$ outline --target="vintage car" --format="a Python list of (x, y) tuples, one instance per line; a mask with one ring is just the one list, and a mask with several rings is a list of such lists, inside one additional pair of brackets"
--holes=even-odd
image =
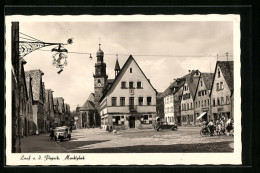
[(64, 139), (68, 138), (69, 140), (71, 139), (71, 135), (69, 131), (69, 128), (67, 126), (64, 126), (60, 127), (56, 127), (54, 131), (54, 136), (55, 142), (58, 138), (59, 139), (61, 143)]
[(162, 131), (164, 129), (171, 129), (172, 131), (176, 131), (178, 128), (176, 124), (169, 124), (161, 122), (159, 123), (155, 126), (155, 129), (158, 131)]

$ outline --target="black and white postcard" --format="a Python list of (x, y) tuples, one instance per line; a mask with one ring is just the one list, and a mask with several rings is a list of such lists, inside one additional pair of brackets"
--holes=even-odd
[(39, 16), (11, 15), (5, 17), (6, 47), (6, 165), (132, 165), (219, 165), (223, 164), (238, 165), (242, 164), (241, 118), (240, 35), (240, 16), (233, 14), (224, 15), (213, 14), (209, 15), (119, 15)]

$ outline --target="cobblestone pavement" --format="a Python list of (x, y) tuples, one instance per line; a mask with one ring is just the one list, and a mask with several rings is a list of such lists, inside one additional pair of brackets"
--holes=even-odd
[[(199, 133), (202, 128), (196, 127), (179, 127), (178, 131), (165, 130), (158, 132), (152, 129), (141, 130), (135, 129), (123, 130), (116, 133), (109, 133), (99, 129), (77, 129), (72, 132), (72, 139), (61, 142), (50, 141), (47, 134), (43, 134), (38, 136), (26, 137), (36, 139), (31, 141), (26, 139), (22, 141), (24, 146), (28, 142), (30, 147), (23, 147), (23, 152), (33, 152), (36, 148), (36, 152), (40, 152), (42, 147), (42, 152), (49, 152), (89, 153), (121, 153), (138, 152), (142, 153), (165, 152), (233, 152), (234, 146), (234, 138), (231, 136), (215, 136), (201, 137)], [(43, 146), (40, 141), (45, 141)], [(35, 146), (34, 147), (34, 143), (39, 145)], [(44, 145), (50, 145), (48, 147)]]

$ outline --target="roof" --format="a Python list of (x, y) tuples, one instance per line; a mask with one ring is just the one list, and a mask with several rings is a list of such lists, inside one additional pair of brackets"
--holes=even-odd
[(212, 81), (213, 79), (214, 73), (201, 73), (201, 77), (202, 77), (207, 90), (210, 90), (212, 85)]
[(80, 111), (86, 111), (95, 110), (95, 105), (92, 101), (88, 100), (87, 100), (82, 107), (79, 108)]
[(120, 70), (120, 68), (119, 63), (117, 58), (116, 62), (114, 71), (115, 70)]
[(113, 84), (114, 86), (116, 82), (120, 75), (124, 70), (126, 67), (127, 69), (127, 66), (128, 62), (133, 61), (135, 62), (137, 66), (140, 70), (141, 72), (144, 76), (150, 85), (157, 94), (157, 92), (155, 88), (154, 88), (150, 81), (146, 76), (138, 64), (135, 60), (131, 54), (125, 63), (122, 68), (119, 72), (117, 76), (115, 78), (113, 82), (110, 87), (105, 90), (103, 95), (100, 99), (99, 102), (101, 102), (106, 95), (108, 91), (112, 88)]
[[(163, 97), (168, 96), (166, 95), (174, 94), (183, 86), (187, 78), (196, 73), (196, 72), (200, 72), (197, 70), (192, 70), (191, 73), (187, 74), (184, 76), (180, 78), (176, 79), (176, 80), (177, 81), (175, 81), (169, 85), (169, 86), (163, 93)], [(180, 80), (178, 83), (177, 79), (178, 80)], [(173, 88), (176, 88), (174, 91)]]
[(233, 61), (217, 61), (214, 74), (211, 87), (211, 92), (212, 90), (215, 78), (217, 72), (216, 71), (218, 66), (220, 68), (224, 78), (230, 90), (232, 91), (234, 90), (233, 75)]
[(197, 87), (199, 79), (199, 77), (195, 77), (191, 75), (192, 76), (189, 76), (186, 80), (188, 86), (190, 91), (190, 93), (193, 98), (194, 99), (196, 92)]
[(107, 79), (107, 84), (113, 84), (113, 83), (115, 79)]
[(233, 82), (233, 61), (218, 61), (218, 66), (219, 66), (224, 77), (228, 86), (229, 86), (230, 90), (233, 90), (234, 89)]

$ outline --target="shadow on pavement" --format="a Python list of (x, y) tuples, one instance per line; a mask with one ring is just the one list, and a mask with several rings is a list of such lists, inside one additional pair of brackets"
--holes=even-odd
[[(232, 152), (235, 150), (232, 146), (233, 142), (217, 142), (215, 143), (209, 143), (189, 144), (184, 144), (164, 145), (144, 145), (130, 146), (124, 147), (106, 148), (86, 149), (74, 151), (72, 152), (83, 153), (178, 153), (182, 152), (191, 153), (212, 152)], [(83, 144), (86, 145), (88, 144)]]
[(78, 148), (79, 147), (83, 147), (83, 146), (95, 144), (109, 141), (111, 140), (104, 140), (88, 141), (75, 141), (71, 140), (70, 142), (66, 141), (60, 142), (58, 144), (63, 147), (69, 150), (72, 149)]

